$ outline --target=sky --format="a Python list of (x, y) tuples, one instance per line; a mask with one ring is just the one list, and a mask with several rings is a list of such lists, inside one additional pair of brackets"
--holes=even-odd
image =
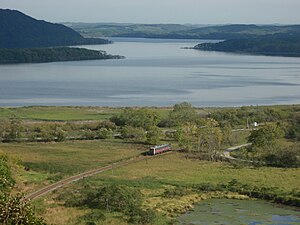
[(173, 23), (210, 24), (223, 24), (234, 23), (257, 24), (272, 24), (276, 23), (283, 24), (300, 24), (300, 0), (0, 0), (0, 8), (17, 9), (35, 18), (46, 20), (52, 22), (101, 22), (136, 23)]

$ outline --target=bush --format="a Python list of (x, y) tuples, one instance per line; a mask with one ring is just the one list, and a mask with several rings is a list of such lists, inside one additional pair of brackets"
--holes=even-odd
[(97, 224), (94, 222), (98, 221), (102, 221), (106, 219), (105, 215), (104, 214), (101, 210), (96, 210), (98, 209), (92, 211), (92, 212), (85, 215), (80, 218), (85, 221), (86, 221), (86, 225), (87, 224), (93, 225), (91, 224)]
[(5, 225), (14, 225), (18, 224), (27, 225), (45, 225), (44, 221), (42, 219), (35, 216), (32, 209), (26, 201), (23, 201), (23, 197), (19, 195), (17, 196), (12, 196), (4, 194), (0, 194), (0, 224)]
[(54, 135), (55, 135), (57, 143), (58, 142), (62, 142), (66, 140), (66, 136), (67, 136), (65, 131), (62, 130), (62, 129), (58, 129), (56, 130)]
[(111, 122), (114, 122), (116, 125), (121, 126), (129, 126), (139, 128), (147, 129), (148, 127), (155, 126), (160, 122), (160, 118), (158, 114), (155, 112), (144, 108), (140, 109), (125, 108), (120, 114), (115, 116), (111, 118)]
[(282, 167), (289, 168), (294, 167), (296, 168), (300, 166), (299, 149), (299, 144), (293, 147), (289, 148), (284, 148), (279, 150), (274, 153), (265, 154), (264, 159), (269, 166)]
[(155, 217), (155, 212), (152, 210), (151, 209), (143, 210), (139, 208), (134, 209), (130, 210), (127, 214), (129, 217), (128, 222), (134, 224), (149, 224), (153, 222)]
[(99, 129), (104, 128), (112, 130), (115, 130), (117, 127), (115, 123), (111, 121), (102, 121), (98, 124), (97, 129)]
[(105, 209), (109, 211), (116, 211), (120, 212), (129, 211), (134, 208), (140, 208), (142, 201), (142, 196), (141, 192), (137, 189), (132, 188), (124, 185), (104, 185), (104, 186), (87, 194), (85, 201), (84, 199), (85, 204), (89, 206), (94, 208)]
[(272, 124), (268, 124), (262, 127), (257, 130), (253, 130), (250, 135), (248, 141), (252, 143), (252, 146), (257, 147), (261, 147), (273, 145), (279, 138), (283, 137), (284, 133), (282, 129), (277, 125)]
[(94, 140), (96, 137), (96, 133), (90, 130), (85, 130), (87, 131), (83, 131), (82, 134), (82, 139), (87, 140)]
[(0, 156), (0, 193), (3, 192), (10, 191), (10, 190), (13, 186), (15, 183), (14, 179), (12, 177), (11, 172), (9, 168), (7, 157), (3, 156)]
[(180, 197), (188, 194), (189, 192), (189, 191), (186, 187), (182, 187), (178, 186), (180, 187), (171, 188), (166, 190), (165, 191), (163, 195), (164, 197), (171, 198), (176, 198), (174, 197), (180, 196)]
[(144, 142), (146, 139), (146, 134), (144, 129), (142, 128), (137, 128), (129, 126), (125, 126), (122, 130), (121, 134), (123, 139), (126, 139), (131, 140), (135, 142)]
[(172, 111), (170, 111), (168, 119), (167, 126), (179, 126), (185, 123), (191, 122), (197, 122), (199, 119), (199, 115), (198, 117), (196, 110), (190, 103), (184, 102), (183, 103), (175, 104)]
[(292, 139), (298, 140), (299, 142), (300, 138), (300, 115), (295, 115), (289, 122), (288, 128), (286, 133), (286, 137)]
[(113, 131), (109, 128), (102, 128), (98, 131), (98, 135), (99, 139), (108, 139), (112, 137), (113, 137)]
[(42, 219), (35, 216), (32, 209), (28, 203), (28, 202), (24, 201), (23, 196), (19, 195), (14, 196), (10, 194), (11, 189), (15, 183), (11, 175), (10, 167), (9, 166), (7, 157), (3, 156), (0, 156), (0, 224), (5, 225), (14, 225), (18, 224), (25, 225), (43, 225), (45, 224)]
[(155, 215), (154, 211), (150, 210), (145, 211), (141, 208), (142, 204), (142, 194), (139, 189), (134, 188), (124, 185), (108, 184), (96, 189), (91, 189), (86, 187), (82, 189), (74, 191), (70, 196), (70, 194), (61, 196), (61, 198), (65, 201), (67, 206), (71, 206), (72, 207), (77, 206), (79, 207), (86, 206), (94, 210), (90, 213), (82, 217), (85, 221), (90, 222), (104, 220), (105, 216), (102, 210), (110, 211), (115, 212), (120, 212), (128, 217), (128, 222), (138, 224), (145, 224), (150, 223), (154, 220)]

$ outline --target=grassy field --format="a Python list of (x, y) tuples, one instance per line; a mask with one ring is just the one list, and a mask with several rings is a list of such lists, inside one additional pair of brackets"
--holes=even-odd
[[(15, 116), (21, 119), (30, 120), (55, 121), (65, 121), (88, 120), (105, 120), (110, 118), (117, 113), (121, 112), (122, 108), (98, 107), (84, 107), (62, 106), (58, 107), (52, 106), (31, 106), (29, 107), (12, 108), (10, 107), (4, 108), (0, 108), (0, 120), (9, 118)], [(148, 108), (158, 113), (162, 117), (166, 117), (171, 108)]]
[[(62, 179), (63, 177), (68, 176), (89, 170), (94, 168), (101, 167), (116, 161), (141, 154), (142, 152), (146, 150), (144, 146), (135, 144), (131, 144), (125, 143), (116, 139), (115, 140), (105, 141), (73, 141), (61, 143), (0, 143), (0, 151), (20, 162), (22, 166), (20, 170), (17, 173), (19, 184), (19, 190), (23, 189), (27, 192), (37, 188), (39, 186), (43, 186), (50, 182)], [(27, 170), (23, 170), (24, 166)]]
[[(108, 119), (122, 111), (122, 108), (104, 107), (87, 107), (65, 106), (31, 106), (27, 107), (0, 107), (0, 120), (9, 118), (13, 116), (16, 116), (21, 119), (30, 120), (53, 121), (61, 121), (100, 120), (104, 120)], [(262, 110), (267, 108), (272, 110), (295, 111), (299, 111), (300, 105), (280, 105), (278, 106), (259, 106), (259, 108), (255, 106), (241, 107), (250, 110)], [(225, 111), (239, 109), (234, 107), (221, 108), (217, 107), (210, 108), (197, 108), (196, 110), (199, 115), (205, 116), (211, 113), (221, 111)], [(149, 107), (147, 108), (159, 114), (162, 118), (166, 118), (168, 114), (172, 109), (171, 107)]]
[[(215, 184), (226, 183), (236, 178), (240, 183), (263, 187), (275, 187), (285, 192), (300, 191), (300, 169), (287, 169), (267, 167), (253, 168), (249, 167), (237, 168), (227, 163), (218, 162), (214, 163), (196, 160), (186, 159), (185, 153), (174, 153), (168, 155), (152, 158), (139, 162), (115, 169), (113, 173), (109, 171), (69, 185), (33, 202), (35, 209), (49, 224), (68, 225), (77, 224), (84, 225), (86, 221), (80, 218), (94, 210), (83, 207), (68, 207), (64, 205), (64, 201), (59, 199), (60, 196), (68, 196), (73, 192), (83, 187), (87, 184), (91, 187), (98, 187), (104, 184), (120, 184), (140, 189), (144, 196), (144, 207), (154, 209), (159, 213), (154, 224), (163, 225), (170, 221), (170, 218), (161, 215), (174, 215), (189, 208), (194, 203), (210, 197), (210, 193), (202, 195), (190, 193), (174, 198), (168, 198), (162, 197), (166, 190), (188, 185), (207, 183)], [(22, 161), (21, 164), (29, 168), (28, 172), (22, 168), (15, 172), (17, 180), (17, 187), (15, 191), (24, 191), (28, 193), (63, 177), (107, 164), (125, 158), (139, 154), (146, 150), (145, 146), (123, 142), (122, 140), (115, 139), (103, 141), (79, 141), (59, 143), (0, 143), (0, 152), (5, 153), (12, 158)], [(120, 213), (111, 213), (105, 212), (106, 220), (95, 224), (127, 224)], [(244, 198), (239, 196), (234, 193), (212, 193), (217, 196), (224, 197)]]
[[(235, 178), (242, 183), (256, 186), (267, 187), (274, 187), (287, 192), (300, 190), (300, 169), (292, 169), (270, 168), (265, 167), (257, 168), (253, 168), (247, 167), (238, 169), (229, 164), (219, 162), (215, 163), (186, 159), (184, 154), (180, 153), (175, 153), (155, 158), (146, 160), (115, 169), (113, 174), (109, 171), (84, 180), (89, 186), (98, 187), (104, 184), (121, 184), (140, 189), (144, 195), (144, 207), (154, 209), (162, 215), (172, 215), (172, 212), (183, 211), (194, 203), (210, 197), (211, 193), (199, 195), (194, 193), (188, 193), (183, 196), (178, 196), (175, 198), (167, 198), (163, 197), (164, 192), (169, 189), (173, 189), (177, 187), (195, 184), (208, 183), (216, 184), (223, 183), (227, 183)], [(75, 223), (84, 224), (75, 219), (87, 213), (91, 209), (67, 207), (63, 205), (63, 201), (57, 200), (57, 196), (67, 196), (71, 193), (83, 187), (84, 183), (80, 181), (49, 195), (44, 198), (34, 202), (35, 207), (46, 220), (55, 224), (63, 224), (70, 225)], [(126, 224), (120, 215), (110, 213), (105, 215), (107, 219), (97, 224)], [(233, 193), (213, 193), (213, 195), (229, 198), (246, 198)], [(168, 220), (164, 217), (158, 217), (154, 224), (166, 224)], [(54, 221), (52, 217), (57, 217)]]
[(122, 168), (119, 168), (115, 171), (113, 177), (110, 173), (97, 175), (98, 178), (104, 179), (109, 179), (133, 181), (146, 178), (150, 180), (173, 184), (186, 184), (211, 183), (215, 184), (220, 183), (226, 183), (234, 179), (236, 179), (243, 183), (259, 186), (273, 187), (277, 187), (283, 190), (290, 191), (294, 189), (300, 191), (300, 169), (295, 169), (273, 168), (268, 167), (252, 168), (248, 167), (242, 168), (236, 168), (230, 164), (218, 162), (214, 163), (196, 160), (186, 159), (184, 154), (177, 153), (153, 159), (132, 164)]
[(33, 120), (56, 121), (84, 120), (102, 120), (110, 118), (113, 115), (121, 111), (120, 109), (114, 108), (92, 107), (62, 107), (35, 106), (31, 107), (11, 108), (0, 108), (0, 119), (8, 118), (14, 115), (21, 119)]
[[(187, 159), (185, 153), (173, 153), (167, 155), (142, 161), (119, 168), (88, 178), (69, 185), (33, 202), (36, 210), (50, 224), (68, 225), (79, 224), (87, 224), (80, 218), (93, 210), (83, 207), (67, 207), (64, 203), (62, 196), (68, 196), (75, 191), (80, 192), (81, 188), (90, 187), (95, 188), (105, 184), (125, 185), (141, 190), (144, 196), (143, 208), (156, 210), (159, 214), (154, 224), (166, 225), (169, 218), (162, 215), (173, 216), (190, 208), (191, 205), (211, 196), (245, 198), (234, 193), (207, 193), (203, 195), (193, 192), (170, 198), (165, 197), (164, 193), (168, 190), (206, 183), (215, 184), (226, 184), (235, 179), (241, 183), (259, 187), (273, 187), (284, 193), (300, 191), (300, 169), (293, 168), (289, 169), (269, 167), (244, 167), (236, 166), (223, 162), (209, 162), (197, 160)], [(0, 153), (5, 154), (19, 166), (14, 168), (13, 173), (17, 181), (15, 192), (29, 193), (57, 180), (92, 169), (107, 165), (111, 163), (138, 155), (147, 150), (149, 146), (141, 144), (135, 144), (119, 139), (106, 139), (108, 140), (51, 142), (0, 143)], [(6, 119), (14, 115), (24, 120), (37, 121), (70, 121), (105, 120), (120, 112), (123, 108), (87, 107), (37, 107), (7, 108), (0, 108), (0, 119)], [(119, 213), (105, 212), (106, 220), (97, 224), (126, 224), (126, 218)], [(233, 145), (242, 144), (246, 142), (249, 135), (249, 130), (233, 132)], [(197, 109), (197, 113), (203, 116), (216, 111), (230, 109), (210, 108)], [(149, 108), (159, 114), (162, 118), (166, 118), (171, 108)], [(299, 111), (299, 106), (290, 106), (291, 111)], [(161, 140), (162, 144), (171, 140)], [(174, 149), (178, 143), (172, 143)], [(230, 147), (225, 144), (222, 148)], [(279, 107), (284, 109), (284, 105)]]

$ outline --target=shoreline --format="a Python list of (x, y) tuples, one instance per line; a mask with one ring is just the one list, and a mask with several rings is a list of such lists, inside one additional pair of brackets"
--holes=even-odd
[(295, 210), (300, 211), (299, 205), (297, 206), (265, 199), (263, 198), (254, 198), (244, 194), (240, 194), (239, 192), (223, 191), (213, 191), (211, 192), (197, 193), (186, 195), (176, 198), (168, 199), (159, 203), (163, 208), (156, 208), (157, 212), (161, 213), (171, 219), (176, 219), (182, 215), (190, 211), (193, 211), (194, 207), (199, 204), (203, 201), (213, 199), (223, 199), (246, 200), (256, 201), (258, 200), (263, 201), (283, 207), (288, 207)]

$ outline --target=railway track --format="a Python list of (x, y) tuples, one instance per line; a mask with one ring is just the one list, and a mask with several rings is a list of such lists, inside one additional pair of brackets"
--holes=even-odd
[(171, 151), (161, 154), (153, 156), (140, 156), (116, 163), (113, 163), (107, 166), (106, 166), (92, 170), (76, 175), (67, 178), (47, 186), (34, 192), (27, 195), (24, 198), (25, 201), (30, 201), (36, 199), (45, 195), (48, 193), (65, 186), (73, 182), (77, 181), (86, 177), (88, 177), (107, 171), (127, 165), (133, 163), (148, 159), (159, 157), (168, 154), (172, 153), (172, 151)]

